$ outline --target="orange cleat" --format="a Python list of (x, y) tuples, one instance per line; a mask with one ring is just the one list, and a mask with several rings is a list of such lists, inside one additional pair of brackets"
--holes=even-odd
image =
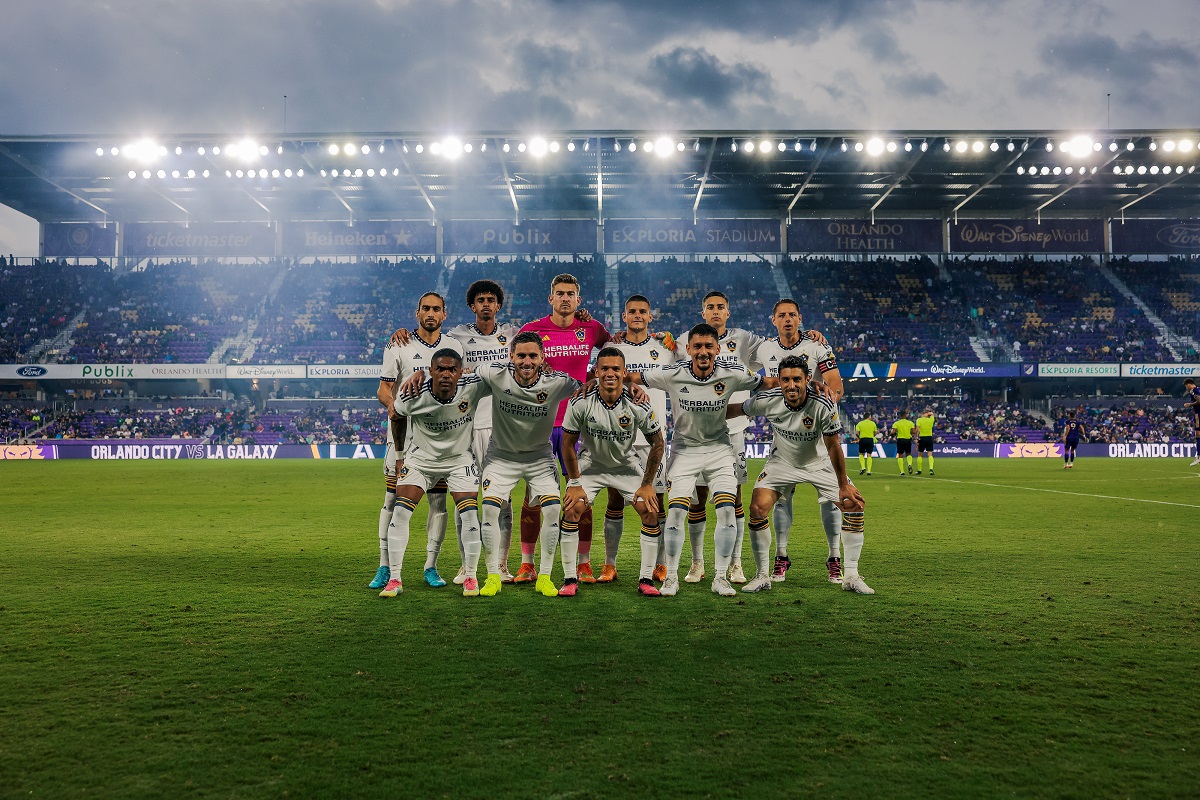
[(538, 574), (535, 567), (532, 563), (522, 563), (513, 579), (513, 583), (528, 583), (536, 581)]
[(601, 574), (596, 579), (596, 583), (606, 583), (616, 581), (618, 576), (614, 565), (609, 564), (605, 564), (602, 568)]
[(661, 583), (667, 578), (667, 570), (665, 564), (657, 564), (654, 569), (652, 575), (653, 580)]
[(577, 570), (579, 582), (592, 584), (598, 582), (594, 575), (590, 562), (585, 562), (578, 565)]

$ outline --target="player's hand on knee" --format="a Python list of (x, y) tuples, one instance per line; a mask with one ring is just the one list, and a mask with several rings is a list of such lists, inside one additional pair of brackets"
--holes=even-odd
[(859, 512), (865, 510), (865, 500), (859, 491), (854, 486), (842, 486), (839, 492), (839, 501), (837, 504), (840, 509), (845, 512)]
[(642, 485), (636, 492), (633, 499), (635, 510), (645, 518), (647, 514), (653, 514), (656, 519), (659, 509), (658, 498), (652, 485)]
[(580, 516), (586, 511), (588, 504), (586, 494), (580, 486), (568, 486), (564, 495), (563, 502), (564, 513), (571, 516), (578, 514)]

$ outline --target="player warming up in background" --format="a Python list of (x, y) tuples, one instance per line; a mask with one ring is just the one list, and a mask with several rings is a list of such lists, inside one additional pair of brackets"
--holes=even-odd
[(874, 421), (872, 416), (869, 412), (864, 414), (864, 417), (855, 427), (857, 437), (858, 453), (857, 453), (860, 465), (860, 475), (871, 475), (873, 453), (877, 431), (877, 425)]
[(1189, 378), (1184, 381), (1185, 388), (1187, 395), (1187, 401), (1186, 405), (1191, 408), (1194, 414), (1195, 434), (1196, 454), (1193, 460), (1189, 466), (1195, 466), (1200, 465), (1200, 388), (1193, 379)]
[[(570, 400), (562, 427), (562, 453), (568, 481), (563, 503), (562, 537), (560, 545), (565, 579), (558, 596), (574, 596), (578, 588), (575, 561), (579, 520), (589, 514), (600, 489), (607, 489), (610, 507), (614, 498), (633, 505), (641, 518), (641, 558), (638, 591), (644, 596), (661, 596), (653, 581), (660, 540), (658, 498), (654, 484), (666, 450), (661, 420), (649, 404), (636, 402), (624, 382), (628, 373), (620, 349), (610, 346), (599, 351), (595, 367), (596, 384), (585, 393)], [(641, 460), (634, 441), (638, 432), (650, 444), (646, 460)], [(582, 442), (582, 451), (576, 456), (575, 444)], [(612, 552), (619, 543), (620, 528)]]
[(908, 411), (901, 409), (899, 413), (899, 418), (892, 424), (891, 429), (895, 436), (897, 451), (897, 459), (900, 475), (905, 477), (907, 465), (907, 474), (911, 475), (913, 471), (913, 462), (912, 453), (914, 422), (908, 418)]
[(1076, 420), (1076, 411), (1072, 410), (1068, 412), (1068, 419), (1063, 431), (1064, 457), (1064, 469), (1072, 469), (1074, 463), (1080, 438), (1086, 433), (1082, 424)]
[(928, 455), (929, 476), (934, 476), (933, 435), (935, 420), (933, 410), (927, 407), (915, 423), (918, 432), (916, 474), (922, 475), (922, 454)]
[(750, 527), (751, 545), (758, 568), (757, 576), (744, 587), (743, 592), (758, 592), (771, 588), (770, 561), (770, 512), (784, 491), (792, 491), (799, 482), (813, 485), (822, 501), (834, 503), (844, 516), (841, 528), (845, 551), (841, 584), (844, 590), (865, 594), (874, 593), (857, 572), (864, 539), (865, 501), (847, 477), (840, 441), (842, 432), (836, 405), (809, 389), (810, 367), (800, 357), (789, 356), (779, 365), (779, 388), (759, 391), (742, 403), (731, 405), (728, 415), (764, 416), (770, 423), (774, 432), (771, 453), (756, 482), (751, 504)]

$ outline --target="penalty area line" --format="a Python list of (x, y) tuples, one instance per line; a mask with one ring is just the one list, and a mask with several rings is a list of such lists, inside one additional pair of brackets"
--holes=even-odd
[(1157, 500), (1106, 495), (1058, 490), (1036, 487), (1029, 487), (982, 482), (947, 479), (940, 479), (939, 482), (953, 483), (1010, 489), (1078, 496), (1091, 498), (1108, 499), (1191, 508), (1200, 508), (1200, 505)]

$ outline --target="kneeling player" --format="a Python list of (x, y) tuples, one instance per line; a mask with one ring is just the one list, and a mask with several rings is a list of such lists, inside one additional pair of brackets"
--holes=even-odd
[[(791, 491), (796, 484), (807, 483), (817, 489), (820, 500), (835, 503), (842, 513), (843, 570), (841, 582), (843, 589), (863, 594), (875, 593), (858, 574), (858, 564), (863, 544), (865, 501), (847, 476), (840, 441), (842, 431), (835, 404), (808, 390), (810, 368), (802, 359), (790, 355), (779, 364), (779, 388), (759, 391), (742, 403), (730, 405), (728, 415), (764, 416), (771, 424), (773, 435), (771, 454), (756, 482), (751, 504), (750, 525), (751, 546), (758, 568), (757, 576), (743, 588), (743, 592), (757, 592), (771, 588), (770, 531), (771, 510), (782, 494)], [(822, 439), (828, 459), (817, 449), (818, 438)]]
[(416, 396), (400, 396), (395, 402), (395, 411), (412, 420), (412, 440), (404, 464), (398, 475), (395, 504), (388, 531), (388, 549), (390, 577), (380, 596), (393, 597), (402, 593), (401, 568), (409, 538), (412, 514), (421, 497), (440, 482), (445, 481), (456, 504), (459, 517), (459, 534), (465, 559), (466, 577), (462, 585), (464, 596), (477, 596), (480, 591), (476, 575), (481, 546), (478, 506), (479, 477), (471, 447), (474, 416), (480, 399), (490, 393), (485, 383), (474, 375), (462, 375), (462, 357), (453, 349), (445, 348), (434, 353), (431, 359), (431, 377), (422, 383)]
[[(642, 520), (639, 593), (645, 596), (661, 596), (653, 581), (660, 535), (658, 524), (659, 505), (654, 484), (665, 452), (665, 442), (660, 421), (648, 404), (635, 402), (624, 385), (627, 374), (623, 353), (615, 347), (605, 347), (598, 355), (595, 367), (596, 386), (569, 402), (562, 426), (562, 455), (568, 479), (564, 500), (561, 551), (565, 580), (559, 596), (575, 596), (579, 583), (576, 573), (579, 519), (589, 513), (599, 490), (607, 487), (610, 501), (615, 491), (637, 511)], [(634, 444), (637, 431), (643, 432), (650, 446), (645, 463), (640, 463)], [(577, 457), (574, 446), (581, 437), (584, 451)]]

